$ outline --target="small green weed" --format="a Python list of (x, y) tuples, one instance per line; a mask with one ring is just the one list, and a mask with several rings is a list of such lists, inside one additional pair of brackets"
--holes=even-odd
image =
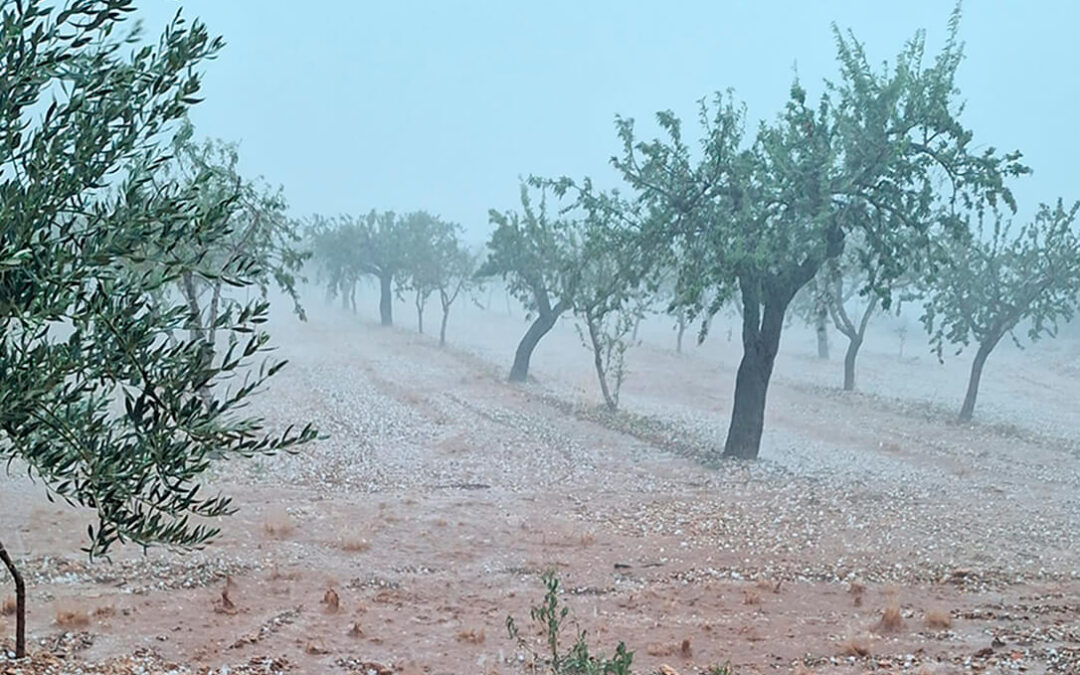
[(548, 571), (541, 576), (547, 590), (543, 602), (533, 607), (530, 613), (532, 621), (541, 628), (546, 640), (547, 652), (542, 655), (536, 652), (530, 642), (522, 636), (513, 618), (508, 616), (506, 622), (508, 633), (521, 649), (532, 655), (533, 672), (542, 672), (554, 675), (629, 675), (634, 652), (628, 651), (624, 643), (620, 641), (610, 658), (594, 656), (590, 654), (585, 631), (580, 629), (572, 646), (564, 652), (560, 646), (561, 636), (570, 613), (569, 608), (559, 604), (559, 580), (555, 573)]

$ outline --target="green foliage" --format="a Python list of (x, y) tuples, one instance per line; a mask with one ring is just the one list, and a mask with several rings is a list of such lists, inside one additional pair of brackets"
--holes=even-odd
[(491, 223), (497, 226), (488, 243), (488, 257), (477, 272), (480, 277), (500, 276), (506, 281), (509, 292), (524, 305), (529, 312), (545, 316), (558, 316), (573, 307), (574, 298), (582, 278), (584, 259), (582, 254), (584, 227), (582, 221), (549, 214), (547, 207), (547, 187), (540, 187), (540, 201), (535, 206), (527, 184), (521, 184), (521, 212), (501, 213), (493, 210), (489, 212)]
[(925, 38), (920, 32), (907, 44), (892, 67), (879, 70), (870, 65), (863, 47), (854, 37), (835, 31), (840, 77), (825, 84), (816, 104), (808, 103), (807, 92), (797, 80), (792, 86), (787, 104), (776, 120), (761, 123), (753, 137), (745, 137), (745, 109), (725, 93), (699, 105), (700, 147), (695, 149), (684, 139), (681, 122), (670, 110), (656, 115), (663, 137), (639, 142), (632, 119), (616, 121), (623, 152), (612, 161), (634, 192), (642, 248), (675, 265), (677, 295), (693, 314), (714, 313), (738, 292), (742, 307), (744, 356), (736, 386), (734, 409), (725, 455), (756, 458), (761, 432), (765, 395), (787, 308), (796, 292), (812, 280), (827, 261), (842, 254), (847, 238), (857, 232), (866, 242), (859, 262), (870, 276), (867, 285), (888, 307), (892, 282), (916, 264), (912, 253), (926, 248), (934, 235), (962, 236), (965, 223), (957, 211), (1014, 204), (1004, 179), (1027, 172), (1018, 153), (999, 154), (993, 147), (980, 152), (972, 147), (972, 133), (961, 124), (955, 74), (963, 54), (956, 33), (959, 16), (954, 14), (946, 46), (930, 63), (925, 63)]
[(296, 314), (302, 319), (306, 318), (296, 289), (297, 275), (310, 253), (296, 248), (300, 238), (296, 223), (286, 216), (287, 205), (281, 188), (271, 189), (262, 179), (250, 180), (243, 178), (238, 172), (239, 148), (237, 144), (216, 140), (194, 141), (194, 128), (186, 119), (172, 141), (172, 160), (150, 173), (151, 185), (175, 183), (197, 192), (200, 205), (205, 208), (222, 205), (228, 233), (211, 241), (205, 238), (186, 243), (200, 258), (201, 276), (188, 272), (175, 284), (187, 302), (191, 313), (190, 328), (206, 336), (210, 344), (214, 342), (214, 328), (220, 315), (238, 310), (241, 306), (227, 291), (223, 278), (242, 269), (265, 300), (272, 284), (291, 297)]
[(576, 327), (583, 345), (593, 352), (594, 364), (602, 394), (608, 409), (617, 411), (621, 387), (625, 378), (625, 354), (631, 343), (637, 325), (645, 314), (647, 291), (641, 281), (644, 275), (640, 253), (635, 241), (603, 212), (595, 209), (585, 221), (582, 271), (573, 303), (573, 311), (581, 322)]
[(444, 317), (444, 324), (440, 339), (445, 342), (445, 320), (449, 313), (450, 308), (461, 292), (472, 284), (476, 268), (476, 258), (462, 247), (460, 240), (460, 226), (446, 221), (422, 211), (409, 213), (402, 222), (403, 254), (403, 269), (398, 279), (399, 291), (407, 290), (413, 293), (421, 333), (423, 329), (422, 319), (424, 307), (430, 295), (437, 292)]
[(956, 345), (958, 353), (972, 342), (991, 349), (1008, 333), (1020, 345), (1013, 331), (1022, 321), (1027, 323), (1027, 336), (1031, 341), (1056, 333), (1058, 322), (1072, 319), (1080, 290), (1080, 235), (1075, 224), (1080, 202), (1067, 209), (1060, 200), (1053, 206), (1041, 205), (1033, 220), (1025, 224), (1014, 235), (1012, 221), (995, 212), (979, 216), (973, 236), (960, 242), (943, 242), (940, 254), (942, 262), (936, 275), (923, 280), (924, 312), (921, 318), (930, 335), (932, 344), (940, 359), (946, 344)]
[(351, 219), (330, 219), (315, 214), (308, 223), (306, 235), (313, 253), (313, 261), (317, 280), (325, 285), (328, 298), (332, 299), (340, 295), (344, 301), (351, 300), (355, 312), (355, 288), (360, 278), (366, 273), (362, 265), (362, 251), (365, 240), (365, 234), (359, 225)]
[(531, 655), (533, 672), (545, 672), (554, 675), (629, 675), (634, 654), (621, 641), (610, 658), (590, 655), (586, 631), (578, 630), (574, 643), (564, 651), (561, 646), (562, 635), (570, 614), (569, 608), (559, 603), (560, 582), (554, 572), (546, 572), (542, 577), (546, 590), (543, 601), (531, 609), (530, 617), (544, 637), (546, 652), (542, 654), (536, 652), (529, 640), (522, 636), (513, 618), (508, 616), (506, 624), (510, 637), (516, 641), (519, 647)]
[[(265, 301), (254, 301), (219, 319), (215, 327), (233, 337), (225, 352), (208, 361), (204, 338), (168, 339), (187, 325), (190, 310), (182, 303), (162, 301), (161, 289), (188, 274), (211, 280), (200, 251), (230, 239), (230, 204), (205, 200), (201, 192), (209, 177), (181, 185), (156, 179), (169, 154), (158, 142), (179, 122), (199, 91), (198, 66), (222, 47), (200, 23), (175, 18), (156, 46), (141, 46), (120, 35), (122, 16), (134, 9), (130, 0), (74, 0), (58, 13), (37, 1), (3, 5), (0, 109), (0, 313), (0, 460), (42, 482), (49, 496), (94, 510), (99, 523), (88, 528), (88, 554), (101, 556), (117, 541), (194, 548), (213, 538), (218, 529), (201, 521), (231, 512), (228, 497), (205, 494), (199, 479), (215, 457), (247, 456), (288, 450), (315, 437), (310, 427), (268, 436), (260, 420), (240, 417), (239, 408), (283, 363), (251, 363), (268, 349)], [(215, 273), (227, 285), (242, 287), (257, 283), (253, 265), (243, 264)]]

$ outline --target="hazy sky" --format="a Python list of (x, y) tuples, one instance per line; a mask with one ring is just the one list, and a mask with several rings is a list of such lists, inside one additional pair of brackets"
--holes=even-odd
[[(669, 109), (691, 118), (699, 98), (729, 87), (748, 104), (751, 120), (774, 116), (786, 98), (795, 68), (813, 96), (822, 78), (836, 75), (830, 22), (854, 30), (876, 60), (891, 58), (917, 29), (926, 27), (931, 47), (941, 45), (952, 3), (945, 1), (796, 0), (671, 2), (593, 1), (431, 1), (143, 0), (147, 31), (159, 32), (179, 6), (187, 17), (198, 16), (228, 42), (225, 51), (205, 68), (205, 100), (192, 114), (199, 134), (241, 141), (242, 169), (284, 185), (294, 214), (426, 209), (463, 224), (477, 241), (488, 233), (487, 210), (516, 206), (519, 174), (591, 176), (608, 185), (615, 180), (606, 160), (619, 149), (612, 122), (617, 112), (647, 122), (656, 110)], [(1079, 198), (1077, 109), (1080, 98), (1080, 50), (1075, 43), (1080, 4), (1071, 0), (1023, 2), (968, 1), (960, 34), (968, 49), (958, 82), (967, 103), (966, 122), (985, 145), (1022, 150), (1036, 173), (1016, 188), (1023, 202)]]

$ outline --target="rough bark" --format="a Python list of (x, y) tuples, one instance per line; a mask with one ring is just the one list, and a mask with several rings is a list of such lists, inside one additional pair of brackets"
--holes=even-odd
[(509, 376), (509, 382), (526, 382), (532, 353), (539, 342), (555, 325), (560, 312), (552, 310), (547, 312), (540, 312), (520, 342), (515, 354), (515, 358)]
[(966, 422), (972, 419), (983, 368), (988, 357), (1000, 339), (1001, 335), (991, 335), (980, 344), (972, 364), (966, 394), (958, 417), (960, 421)]
[(393, 302), (392, 293), (392, 289), (393, 273), (384, 272), (379, 274), (380, 288), (380, 305), (379, 303), (381, 325), (386, 326), (393, 326), (392, 307)]
[(0, 542), (0, 559), (4, 564), (14, 581), (16, 593), (16, 640), (15, 657), (20, 660), (26, 656), (26, 593), (24, 580), (20, 572), (6, 550), (2, 542)]

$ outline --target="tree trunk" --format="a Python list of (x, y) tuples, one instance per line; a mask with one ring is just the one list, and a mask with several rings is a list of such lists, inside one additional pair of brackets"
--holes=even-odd
[(594, 356), (594, 366), (596, 370), (602, 394), (606, 405), (610, 412), (615, 412), (618, 408), (618, 402), (617, 398), (613, 397), (609, 388), (603, 363), (602, 352), (602, 348), (597, 327), (594, 320), (586, 317), (586, 322)]
[(440, 347), (444, 347), (446, 343), (446, 332), (450, 307), (444, 304), (440, 328), (440, 334), (439, 343)]
[(553, 311), (546, 313), (540, 313), (531, 325), (522, 339), (516, 351), (514, 361), (509, 376), (509, 382), (523, 382), (527, 380), (531, 356), (540, 339), (554, 327), (559, 314), (558, 312)]
[[(203, 319), (198, 301), (198, 291), (194, 274), (190, 272), (184, 272), (181, 278), (181, 291), (187, 303), (189, 311), (189, 316), (186, 322), (186, 326), (189, 331), (189, 337), (192, 341), (199, 340), (203, 367), (209, 367), (213, 360), (213, 347), (210, 341), (213, 336), (202, 323)], [(197, 393), (204, 402), (209, 403), (211, 397), (209, 384), (199, 389)], [(216, 290), (212, 305), (213, 311), (217, 311), (216, 305), (220, 291)]]
[(386, 326), (393, 326), (392, 309), (392, 287), (393, 275), (390, 273), (383, 273), (379, 275), (380, 285), (380, 303), (379, 307), (380, 311), (381, 325)]
[(827, 326), (828, 316), (828, 311), (827, 307), (823, 303), (816, 313), (815, 318), (815, 325), (817, 337), (817, 344), (818, 358), (827, 361), (830, 357), (828, 331)]
[(862, 338), (849, 338), (849, 343), (845, 354), (844, 365), (844, 378), (843, 391), (853, 391), (855, 387), (855, 366), (858, 352), (861, 347), (862, 342)]
[(181, 277), (181, 291), (187, 303), (189, 311), (189, 316), (186, 322), (190, 337), (193, 340), (206, 337), (202, 326), (201, 319), (201, 310), (198, 303), (198, 291), (196, 285), (194, 274), (190, 272), (184, 272)]
[[(756, 298), (744, 299), (743, 326), (743, 342), (744, 352), (737, 374), (731, 422), (724, 449), (723, 456), (741, 459), (757, 459), (764, 423), (764, 415), (768, 386), (779, 345), (785, 311), (791, 299), (779, 296), (767, 298), (763, 306), (757, 304)], [(763, 308), (763, 319), (758, 326), (758, 315)], [(744, 297), (750, 291), (743, 288)]]
[(14, 581), (16, 593), (16, 641), (15, 656), (17, 660), (26, 657), (25, 637), (26, 629), (26, 595), (24, 579), (6, 550), (0, 541), (0, 559), (5, 565)]
[(349, 298), (353, 314), (357, 314), (356, 292), (357, 282), (354, 278), (349, 285)]
[(216, 324), (218, 316), (222, 286), (222, 281), (216, 281), (214, 287), (211, 302), (208, 309), (207, 328), (207, 340), (213, 351), (216, 341)]
[(966, 395), (958, 417), (959, 421), (966, 422), (972, 419), (982, 372), (983, 368), (988, 357), (1000, 338), (989, 339), (981, 343), (972, 364)]
[(678, 354), (682, 354), (683, 337), (686, 329), (687, 321), (685, 311), (680, 310), (678, 314), (677, 341), (676, 350)]
[(418, 326), (418, 331), (421, 336), (424, 332), (423, 321), (423, 316), (425, 300), (422, 296), (420, 291), (416, 291), (415, 304), (417, 312)]

